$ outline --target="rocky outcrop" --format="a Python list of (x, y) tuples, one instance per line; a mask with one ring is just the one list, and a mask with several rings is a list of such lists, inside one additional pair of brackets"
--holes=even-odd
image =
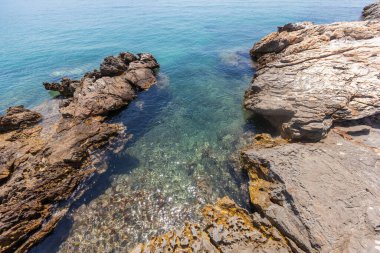
[[(60, 113), (57, 106), (52, 108), (54, 116), (47, 117), (41, 121), (43, 115), (26, 109), (21, 106), (10, 108), (4, 116), (0, 117), (0, 252), (24, 252), (53, 230), (57, 223), (67, 211), (71, 202), (84, 191), (77, 187), (94, 173), (100, 173), (103, 155), (106, 150), (101, 147), (116, 147), (116, 140), (121, 145), (126, 139), (124, 135), (125, 126), (118, 124), (112, 124), (105, 122), (110, 112), (123, 108), (135, 97), (138, 87), (128, 81), (125, 77), (130, 71), (125, 59), (138, 60), (137, 64), (148, 58), (156, 64), (147, 64), (154, 69), (158, 67), (156, 60), (150, 54), (142, 54), (135, 56), (129, 53), (122, 53), (116, 59), (122, 59), (127, 67), (121, 72), (110, 71), (119, 68), (119, 61), (105, 60), (102, 69), (108, 68), (109, 72), (97, 71), (88, 74), (79, 81), (73, 81), (64, 77), (61, 83), (44, 84), (46, 88), (59, 91), (62, 96)], [(149, 68), (153, 76), (149, 76), (149, 85), (144, 86), (147, 88), (155, 82), (155, 72)], [(143, 82), (145, 75), (136, 76), (136, 82)]]
[(85, 118), (91, 116), (105, 115), (111, 111), (116, 111), (129, 104), (129, 102), (135, 98), (137, 91), (146, 90), (156, 83), (155, 71), (159, 66), (155, 58), (150, 54), (145, 53), (136, 55), (126, 52), (117, 55), (106, 57), (100, 66), (100, 71), (96, 70), (85, 75), (78, 86), (78, 81), (72, 81), (66, 78), (62, 79), (61, 84), (51, 83), (44, 83), (45, 88), (58, 91), (65, 97), (69, 99), (62, 103), (60, 111), (64, 117), (74, 117)]
[(380, 117), (373, 117), (357, 124), (335, 127), (322, 142), (314, 143), (287, 143), (280, 139), (273, 139), (270, 146), (261, 145), (262, 138), (258, 138), (254, 145), (242, 153), (242, 160), (250, 178), (249, 190), (252, 203), (257, 211), (261, 213), (285, 236), (292, 239), (302, 251), (309, 252), (374, 252), (380, 238), (380, 187), (378, 180), (380, 173)]
[(378, 3), (374, 3), (367, 6), (363, 9), (362, 16), (363, 20), (367, 20), (378, 19), (380, 18), (380, 2), (376, 2)]
[(329, 25), (315, 25), (308, 23), (289, 24), (279, 29), (279, 32), (272, 33), (254, 45), (251, 54), (258, 63), (258, 69), (250, 89), (246, 92), (244, 105), (248, 109), (263, 116), (279, 129), (283, 137), (293, 140), (302, 140), (317, 141), (324, 137), (335, 122), (339, 122), (359, 119), (380, 113), (380, 64), (380, 22), (369, 21), (357, 22), (336, 23)]
[[(133, 252), (325, 252), (377, 252), (380, 248), (380, 186), (378, 182), (380, 169), (380, 21), (369, 21), (315, 25), (309, 22), (285, 25), (255, 44), (250, 54), (257, 62), (257, 72), (245, 97), (245, 108), (263, 116), (278, 129), (283, 137), (273, 137), (267, 133), (256, 135), (252, 143), (241, 154), (241, 163), (249, 178), (249, 192), (253, 213), (248, 213), (226, 199), (222, 199), (215, 206), (207, 205), (203, 211), (204, 221), (202, 225), (188, 224), (179, 231), (166, 234), (137, 247)], [(363, 10), (367, 19), (374, 19), (380, 5), (376, 4)], [(277, 241), (274, 248), (271, 240)], [(267, 241), (261, 238), (273, 239)]]
[(271, 226), (270, 222), (258, 214), (251, 215), (245, 210), (239, 207), (228, 197), (221, 199), (214, 205), (206, 205), (203, 210), (203, 221), (201, 225), (188, 223), (183, 228), (176, 231), (171, 231), (164, 235), (154, 238), (145, 244), (141, 244), (131, 251), (132, 253), (175, 252), (252, 252), (290, 252), (290, 247), (288, 242), (281, 234), (278, 230)]
[(257, 62), (258, 69), (251, 86), (245, 95), (245, 108), (263, 116), (278, 129), (283, 138), (273, 138), (267, 134), (256, 136), (252, 145), (242, 152), (242, 163), (250, 178), (249, 189), (250, 197), (255, 211), (263, 215), (282, 235), (295, 244), (293, 250), (297, 252), (377, 252), (380, 246), (380, 186), (377, 181), (380, 174), (380, 26), (379, 20), (368, 20), (376, 18), (380, 6), (376, 4), (364, 9), (363, 16), (369, 21), (337, 23), (326, 25), (315, 25), (308, 22), (285, 25), (255, 44), (250, 54)]

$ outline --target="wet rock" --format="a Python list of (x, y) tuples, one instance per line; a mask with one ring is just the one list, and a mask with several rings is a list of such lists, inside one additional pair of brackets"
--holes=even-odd
[[(40, 110), (50, 114), (39, 125), (35, 124), (42, 119), (41, 114), (25, 109), (21, 106), (10, 108), (4, 116), (0, 117), (0, 246), (0, 252), (25, 252), (51, 232), (67, 211), (71, 203), (83, 193), (83, 189), (78, 190), (78, 186), (95, 173), (100, 173), (99, 168), (100, 161), (104, 162), (105, 147), (112, 149), (117, 141), (121, 146), (127, 139), (124, 134), (125, 128), (122, 124), (111, 124), (106, 122), (107, 116), (112, 112), (125, 106), (137, 95), (132, 87), (125, 79), (125, 71), (119, 75), (98, 77), (98, 71), (94, 71), (92, 77), (89, 73), (79, 81), (72, 81), (65, 77), (60, 84), (45, 84), (46, 88), (59, 91), (69, 99), (64, 99), (60, 111), (58, 106), (53, 106), (47, 110)], [(107, 59), (104, 65), (115, 75), (114, 69), (118, 69), (119, 65), (112, 59)], [(124, 55), (126, 61), (132, 56)]]
[(245, 210), (236, 205), (233, 201), (226, 197), (221, 199), (214, 205), (206, 205), (202, 212), (204, 219), (202, 225), (192, 224), (187, 224), (181, 229), (177, 231), (172, 231), (166, 234), (154, 238), (147, 243), (138, 245), (132, 252), (136, 253), (149, 252), (247, 252), (292, 252), (287, 242), (284, 238), (267, 220), (258, 215), (254, 217)]
[(46, 90), (50, 90), (59, 92), (62, 96), (67, 97), (72, 97), (77, 87), (79, 87), (80, 83), (80, 81), (76, 80), (72, 80), (69, 78), (65, 77), (59, 82), (61, 83), (57, 83), (51, 82), (53, 83), (45, 82), (43, 84)]
[(42, 118), (41, 114), (29, 110), (24, 108), (23, 106), (13, 106), (15, 107), (10, 107), (7, 111), (5, 115), (1, 116), (0, 117), (0, 133), (2, 133), (27, 127), (35, 124), (41, 120)]
[(365, 7), (362, 13), (362, 16), (363, 20), (367, 20), (378, 19), (380, 18), (380, 2), (378, 2), (369, 5)]
[(335, 122), (355, 120), (377, 114), (380, 110), (380, 79), (378, 78), (380, 57), (380, 22), (355, 22), (337, 23), (326, 25), (314, 25), (310, 23), (288, 24), (275, 33), (269, 35), (254, 45), (251, 54), (258, 62), (258, 70), (250, 88), (246, 93), (244, 105), (247, 109), (263, 116), (281, 131), (282, 136), (289, 139), (298, 140), (318, 141), (325, 136)]

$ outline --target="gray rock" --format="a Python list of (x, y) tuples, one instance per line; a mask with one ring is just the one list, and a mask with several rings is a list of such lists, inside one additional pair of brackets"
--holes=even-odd
[(122, 73), (128, 69), (128, 67), (126, 63), (119, 57), (111, 56), (107, 56), (101, 64), (100, 67), (100, 72), (102, 76), (113, 76), (122, 74)]
[(365, 7), (362, 13), (362, 16), (363, 20), (367, 20), (378, 19), (380, 18), (380, 2), (376, 2), (376, 3), (371, 4)]
[(251, 55), (258, 60), (258, 70), (250, 88), (246, 93), (244, 105), (248, 109), (262, 115), (280, 130), (284, 137), (294, 140), (304, 140), (317, 141), (324, 137), (335, 122), (354, 120), (366, 117), (380, 113), (380, 64), (380, 22), (357, 22), (337, 23), (329, 25), (314, 25), (310, 23), (287, 25), (278, 32), (269, 35), (254, 45)]
[[(292, 239), (301, 250), (308, 252), (371, 252), (374, 248), (374, 242), (379, 239), (380, 217), (379, 209), (380, 203), (380, 185), (378, 181), (380, 174), (380, 146), (369, 146), (358, 136), (347, 137), (343, 132), (343, 128), (337, 128), (330, 132), (322, 142), (305, 144), (297, 143), (282, 144), (269, 148), (255, 148), (242, 152), (243, 159), (250, 176), (250, 189), (251, 201), (257, 209), (261, 210), (276, 228), (288, 238)], [(282, 190), (281, 193), (286, 201), (279, 203), (270, 197), (272, 191), (277, 191), (280, 186)], [(378, 129), (374, 129), (365, 135), (375, 139), (380, 137)]]

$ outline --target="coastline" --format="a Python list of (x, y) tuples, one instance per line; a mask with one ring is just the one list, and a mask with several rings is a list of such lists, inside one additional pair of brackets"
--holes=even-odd
[[(238, 252), (255, 252), (261, 250), (267, 252), (368, 252), (376, 249), (379, 238), (380, 205), (379, 201), (380, 189), (376, 180), (379, 176), (380, 132), (379, 85), (378, 74), (380, 23), (378, 14), (378, 3), (364, 9), (363, 21), (316, 25), (307, 22), (287, 25), (256, 43), (250, 53), (258, 63), (258, 70), (245, 96), (245, 107), (267, 119), (283, 137), (266, 134), (257, 135), (250, 146), (241, 151), (242, 168), (247, 171), (250, 179), (249, 190), (252, 206), (252, 213), (247, 212), (226, 198), (204, 208), (202, 224), (188, 224), (182, 229), (156, 237), (146, 243), (138, 245), (132, 252), (181, 251)], [(340, 95), (351, 92), (354, 84), (354, 95)], [(249, 218), (237, 214), (245, 212)]]
[(129, 139), (125, 135), (125, 126), (121, 124), (115, 124), (106, 122), (113, 113), (124, 108), (135, 98), (137, 93), (148, 89), (156, 83), (156, 73), (159, 65), (153, 56), (145, 53), (136, 55), (126, 52), (115, 57), (111, 56), (104, 59), (100, 66), (100, 70), (95, 70), (86, 74), (81, 80), (71, 80), (64, 77), (60, 83), (43, 83), (46, 89), (59, 92), (62, 96), (54, 102), (49, 104), (49, 108), (44, 108), (51, 116), (34, 112), (19, 106), (9, 108), (6, 114), (0, 117), (0, 150), (2, 154), (0, 161), (0, 222), (1, 226), (0, 237), (0, 252), (25, 252), (52, 231), (59, 221), (66, 213), (71, 203), (84, 192), (78, 186), (95, 173), (101, 173), (104, 156), (107, 146), (112, 152), (117, 152), (117, 147)]

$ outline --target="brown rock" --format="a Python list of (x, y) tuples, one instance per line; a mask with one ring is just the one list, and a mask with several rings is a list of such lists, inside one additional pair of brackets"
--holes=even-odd
[(380, 22), (358, 22), (336, 23), (328, 25), (313, 25), (309, 23), (303, 23), (292, 25), (287, 25), (278, 32), (269, 35), (256, 44), (251, 51), (252, 56), (258, 60), (258, 70), (250, 88), (246, 93), (244, 105), (248, 109), (263, 116), (279, 129), (284, 137), (294, 140), (300, 140), (317, 141), (324, 137), (335, 122), (355, 120), (380, 113), (380, 81), (378, 77), (380, 70)]
[[(97, 70), (87, 75), (80, 81), (62, 80), (61, 84), (45, 84), (46, 88), (60, 91), (64, 95), (71, 98), (63, 100), (60, 114), (56, 105), (42, 111), (50, 113), (40, 125), (33, 125), (42, 119), (41, 114), (24, 109), (22, 106), (10, 108), (5, 116), (0, 117), (0, 185), (0, 252), (25, 252), (38, 242), (46, 235), (51, 232), (67, 211), (73, 199), (77, 198), (82, 194), (83, 190), (78, 191), (78, 186), (94, 173), (100, 173), (96, 168), (100, 158), (104, 158), (104, 148), (116, 140), (121, 143), (126, 141), (124, 134), (125, 127), (119, 124), (110, 124), (105, 122), (106, 117), (110, 112), (120, 109), (128, 104), (136, 95), (130, 84), (125, 79), (125, 72), (115, 72), (121, 70), (118, 60), (107, 58), (103, 65), (103, 70), (107, 68), (112, 77), (108, 76), (99, 77)], [(124, 54), (123, 64), (129, 59), (133, 59), (131, 55)], [(141, 83), (140, 76), (135, 76), (136, 83)]]
[(0, 116), (0, 133), (2, 133), (27, 127), (35, 124), (41, 120), (42, 118), (41, 114), (29, 110), (24, 108), (23, 106), (14, 106), (16, 107), (11, 107), (9, 108), (4, 116)]
[(80, 81), (74, 80), (72, 80), (66, 77), (63, 77), (60, 83), (52, 83), (44, 82), (43, 84), (46, 90), (58, 91), (61, 95), (68, 98), (68, 97), (72, 97), (74, 93), (76, 88), (79, 87), (80, 83)]
[(287, 242), (278, 230), (271, 225), (269, 221), (257, 214), (253, 216), (243, 209), (238, 206), (228, 197), (221, 199), (214, 205), (206, 205), (202, 212), (204, 220), (202, 225), (192, 224), (187, 224), (181, 229), (177, 231), (171, 231), (164, 235), (156, 237), (147, 243), (139, 245), (132, 251), (133, 253), (168, 252), (247, 252), (291, 252), (291, 249)]

